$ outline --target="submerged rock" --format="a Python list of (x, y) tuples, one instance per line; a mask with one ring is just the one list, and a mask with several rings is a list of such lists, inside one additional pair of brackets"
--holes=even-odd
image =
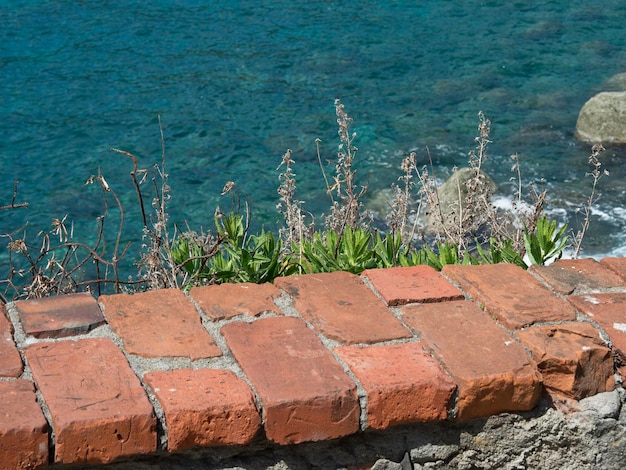
[(586, 102), (582, 108), (579, 114), (576, 126), (576, 137), (580, 140), (587, 143), (600, 143), (606, 145), (626, 145), (626, 91), (620, 92), (602, 92), (596, 95)]
[(626, 72), (622, 73), (619, 73), (611, 77), (604, 83), (603, 87), (603, 91), (626, 91)]

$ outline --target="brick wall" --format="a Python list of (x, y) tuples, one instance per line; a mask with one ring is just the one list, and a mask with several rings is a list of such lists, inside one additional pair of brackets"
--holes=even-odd
[(405, 424), (448, 420), (463, 422), (508, 411), (531, 410), (545, 392), (562, 400), (577, 400), (613, 389), (626, 370), (622, 361), (626, 353), (626, 258), (562, 260), (547, 267), (533, 267), (527, 272), (512, 265), (446, 266), (441, 274), (425, 266), (364, 271), (361, 277), (342, 272), (278, 278), (274, 285), (237, 284), (194, 288), (188, 293), (174, 290), (92, 297), (83, 293), (0, 305), (0, 469), (37, 468), (52, 464), (96, 464), (158, 452), (177, 452), (198, 447), (244, 446), (258, 438), (277, 445), (329, 440), (373, 429), (386, 430)]

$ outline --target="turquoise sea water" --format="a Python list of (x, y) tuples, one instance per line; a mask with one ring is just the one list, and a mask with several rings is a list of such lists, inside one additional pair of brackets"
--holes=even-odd
[[(357, 135), (359, 176), (368, 180), (372, 196), (398, 179), (401, 158), (414, 149), (421, 164), (426, 164), (428, 147), (438, 176), (444, 179), (454, 165), (463, 166), (474, 143), (479, 110), (492, 120), (491, 158), (486, 167), (506, 196), (511, 194), (510, 154), (518, 153), (526, 182), (545, 179), (552, 211), (577, 228), (580, 221), (575, 212), (587, 196), (592, 181), (585, 177), (589, 147), (578, 143), (573, 136), (578, 110), (612, 75), (626, 71), (626, 1), (547, 1), (308, 1), (78, 1), (0, 0), (0, 205), (10, 202), (14, 178), (19, 178), (18, 202), (29, 201), (30, 208), (1, 213), (0, 233), (12, 232), (28, 219), (30, 235), (48, 227), (52, 218), (67, 215), (83, 233), (93, 233), (103, 206), (97, 187), (83, 183), (99, 170), (121, 198), (128, 214), (123, 238), (140, 245), (136, 198), (129, 174), (133, 163), (125, 156), (108, 150), (113, 146), (136, 154), (143, 169), (161, 161), (161, 143), (157, 115), (161, 118), (165, 140), (166, 164), (172, 191), (170, 222), (197, 228), (210, 226), (216, 204), (229, 205), (218, 195), (226, 182), (231, 180), (250, 196), (255, 224), (272, 227), (280, 218), (276, 211), (277, 167), (286, 148), (292, 149), (300, 196), (308, 209), (319, 215), (327, 206), (314, 141), (321, 138), (322, 158), (333, 159), (338, 145), (333, 99), (340, 98), (353, 118)], [(610, 149), (602, 161), (611, 174), (600, 182), (601, 192), (584, 255), (626, 254), (626, 171), (624, 150)]]

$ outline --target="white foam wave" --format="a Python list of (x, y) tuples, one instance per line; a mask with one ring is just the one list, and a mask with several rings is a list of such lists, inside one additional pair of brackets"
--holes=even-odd
[[(626, 257), (626, 207), (615, 207), (601, 206), (597, 204), (592, 207), (591, 212), (592, 216), (598, 220), (612, 225), (623, 230), (615, 234), (611, 234), (611, 246), (607, 251), (584, 255), (598, 260), (608, 257)], [(532, 206), (522, 201), (516, 201), (512, 196), (498, 195), (493, 197), (492, 202), (497, 209), (504, 211), (517, 213), (520, 217), (529, 213), (533, 210)], [(563, 207), (548, 207), (545, 211), (549, 218), (556, 220), (561, 224), (568, 223), (571, 215), (571, 211)], [(563, 258), (570, 259), (573, 257), (573, 250), (566, 248), (563, 252)], [(571, 208), (575, 206), (564, 201), (566, 205)]]

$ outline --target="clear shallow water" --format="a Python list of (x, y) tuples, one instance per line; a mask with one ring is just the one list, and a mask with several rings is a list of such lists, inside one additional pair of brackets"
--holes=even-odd
[[(586, 177), (589, 148), (573, 138), (579, 108), (613, 75), (626, 71), (626, 1), (608, 0), (599, 6), (582, 0), (525, 2), (485, 1), (296, 2), (110, 1), (0, 1), (0, 84), (0, 204), (10, 201), (13, 178), (20, 178), (18, 202), (28, 200), (30, 209), (2, 213), (0, 233), (10, 232), (29, 219), (31, 235), (48, 226), (52, 217), (68, 216), (83, 233), (92, 233), (103, 206), (97, 188), (82, 184), (99, 169), (124, 202), (128, 216), (123, 238), (137, 241), (141, 235), (135, 195), (129, 175), (133, 162), (108, 148), (115, 147), (134, 153), (144, 169), (161, 161), (161, 145), (157, 116), (161, 117), (165, 138), (167, 171), (172, 189), (171, 222), (196, 228), (210, 226), (215, 204), (229, 205), (218, 196), (226, 181), (233, 181), (251, 197), (254, 221), (272, 227), (280, 218), (275, 209), (278, 165), (287, 147), (293, 149), (300, 196), (317, 215), (327, 208), (314, 142), (320, 137), (323, 158), (333, 159), (338, 144), (333, 102), (339, 97), (354, 120), (360, 175), (368, 178), (371, 195), (395, 182), (402, 157), (415, 149), (423, 165), (429, 148), (438, 176), (445, 177), (453, 166), (465, 165), (476, 134), (477, 112), (483, 110), (492, 122), (491, 158), (486, 168), (506, 195), (510, 193), (510, 154), (518, 153), (526, 182), (546, 179), (552, 209), (578, 227), (574, 211), (587, 196), (592, 181)], [(601, 195), (584, 255), (626, 254), (625, 213), (626, 207), (626, 150), (610, 149), (603, 162), (612, 175), (601, 181)]]

